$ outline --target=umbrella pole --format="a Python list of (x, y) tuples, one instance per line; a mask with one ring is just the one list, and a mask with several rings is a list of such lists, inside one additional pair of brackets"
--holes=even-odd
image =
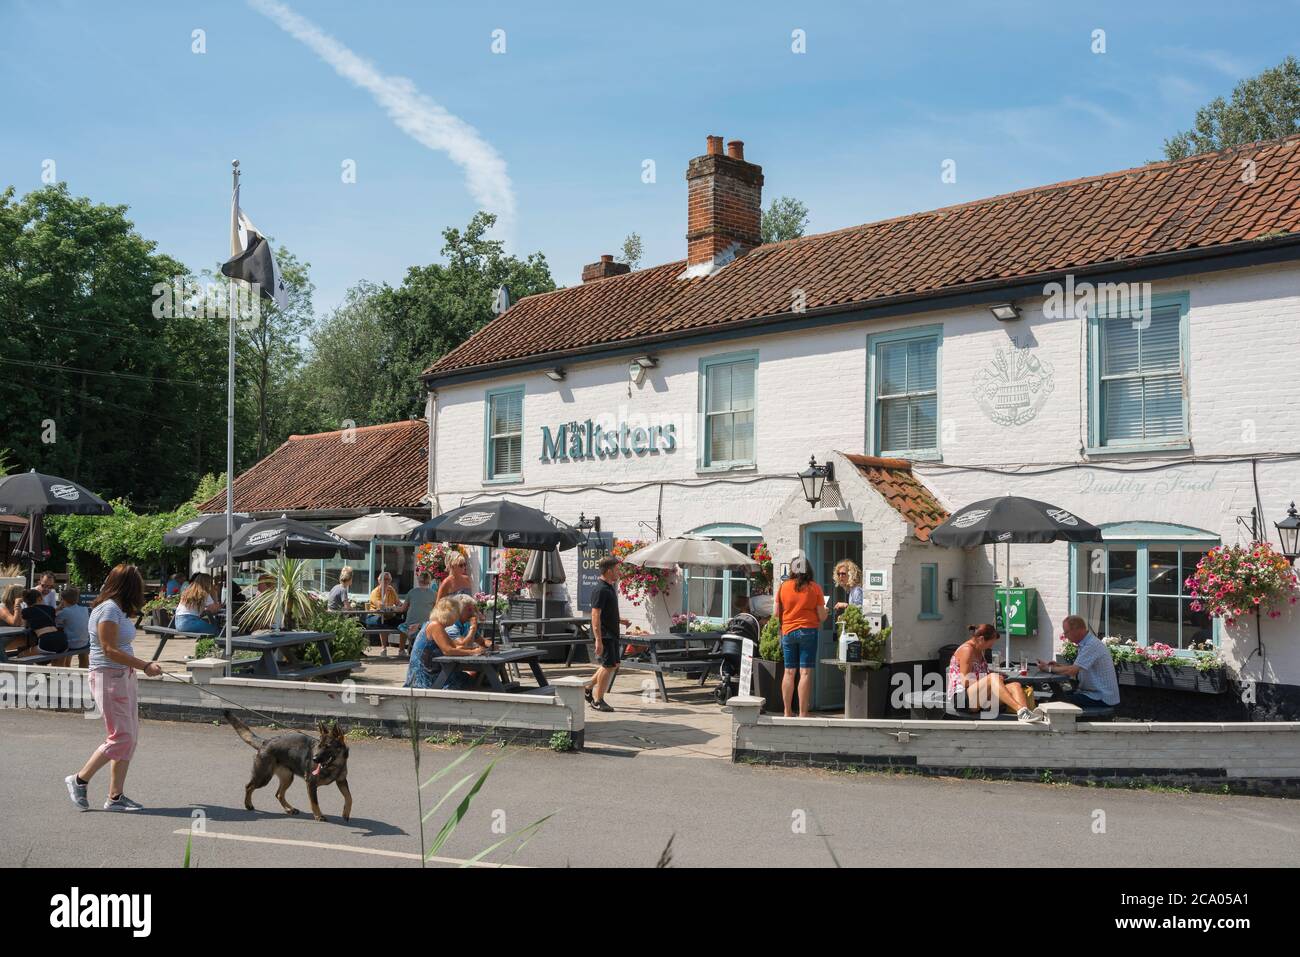
[(1003, 586), (1002, 613), (1004, 628), (1004, 635), (1005, 641), (1004, 646), (1005, 654), (1004, 667), (1009, 667), (1011, 659), (1010, 654), (1010, 619), (1009, 594), (1010, 572), (1010, 544), (1008, 540), (1006, 551), (1006, 565)]

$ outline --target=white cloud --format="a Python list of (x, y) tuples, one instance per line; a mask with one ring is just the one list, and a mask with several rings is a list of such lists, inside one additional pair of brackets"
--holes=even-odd
[(1245, 61), (1223, 51), (1211, 49), (1194, 49), (1183, 46), (1177, 47), (1161, 47), (1157, 52), (1166, 57), (1196, 64), (1207, 67), (1233, 79), (1241, 78), (1248, 73), (1249, 67)]
[(505, 161), (474, 127), (457, 117), (419, 90), (409, 78), (382, 74), (376, 67), (282, 3), (271, 0), (248, 0), (249, 5), (308, 47), (345, 79), (370, 93), (400, 130), (427, 148), (445, 153), (465, 171), (468, 191), (480, 205), (499, 216), (499, 227), (506, 235), (511, 231), (516, 210), (514, 192)]

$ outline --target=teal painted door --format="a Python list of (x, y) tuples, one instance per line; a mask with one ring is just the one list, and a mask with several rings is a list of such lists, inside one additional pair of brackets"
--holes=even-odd
[[(808, 532), (806, 550), (812, 565), (814, 578), (828, 597), (833, 611), (834, 604), (847, 598), (844, 594), (836, 595), (834, 583), (834, 566), (841, 560), (847, 558), (861, 565), (863, 546), (860, 526), (843, 525), (821, 530), (814, 529)], [(842, 709), (844, 704), (844, 675), (836, 666), (820, 664), (821, 660), (839, 657), (833, 613), (823, 625), (819, 636), (818, 665), (815, 675), (813, 710)]]

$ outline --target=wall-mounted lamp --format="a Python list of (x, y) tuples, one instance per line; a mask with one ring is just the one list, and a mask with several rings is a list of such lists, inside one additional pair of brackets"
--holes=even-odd
[(1294, 562), (1300, 555), (1300, 516), (1297, 512), (1296, 506), (1293, 501), (1288, 508), (1287, 515), (1283, 520), (1275, 523), (1281, 542), (1283, 554), (1289, 562)]
[(564, 381), (567, 375), (566, 370), (561, 367), (557, 367), (546, 370), (545, 374), (548, 379), (555, 382), (559, 382)]
[(1000, 321), (1014, 321), (1020, 318), (1021, 314), (1020, 309), (1011, 302), (992, 304), (989, 309), (995, 318)]
[(810, 456), (809, 468), (799, 473), (798, 476), (803, 486), (805, 497), (811, 507), (816, 508), (818, 503), (822, 498), (825, 483), (827, 480), (834, 481), (834, 471), (833, 462), (828, 462), (823, 465), (818, 465), (815, 460), (815, 456)]
[(949, 600), (955, 602), (960, 601), (961, 597), (961, 581), (956, 578), (949, 578), (947, 581), (947, 596)]
[(629, 376), (632, 383), (639, 386), (644, 382), (648, 370), (658, 365), (658, 358), (648, 355), (634, 357), (629, 364)]

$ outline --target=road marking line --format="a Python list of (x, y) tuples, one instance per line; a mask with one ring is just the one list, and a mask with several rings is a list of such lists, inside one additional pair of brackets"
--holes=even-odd
[[(373, 848), (365, 848), (342, 844), (314, 841), (277, 838), (207, 831), (194, 830), (190, 828), (181, 828), (172, 832), (177, 835), (189, 835), (235, 841), (346, 851), (354, 853), (419, 861), (421, 856), (417, 853), (404, 852)], [(428, 859), (431, 862), (489, 868), (521, 868), (521, 865), (501, 864), (480, 861), (472, 862), (462, 859), (435, 856)]]

